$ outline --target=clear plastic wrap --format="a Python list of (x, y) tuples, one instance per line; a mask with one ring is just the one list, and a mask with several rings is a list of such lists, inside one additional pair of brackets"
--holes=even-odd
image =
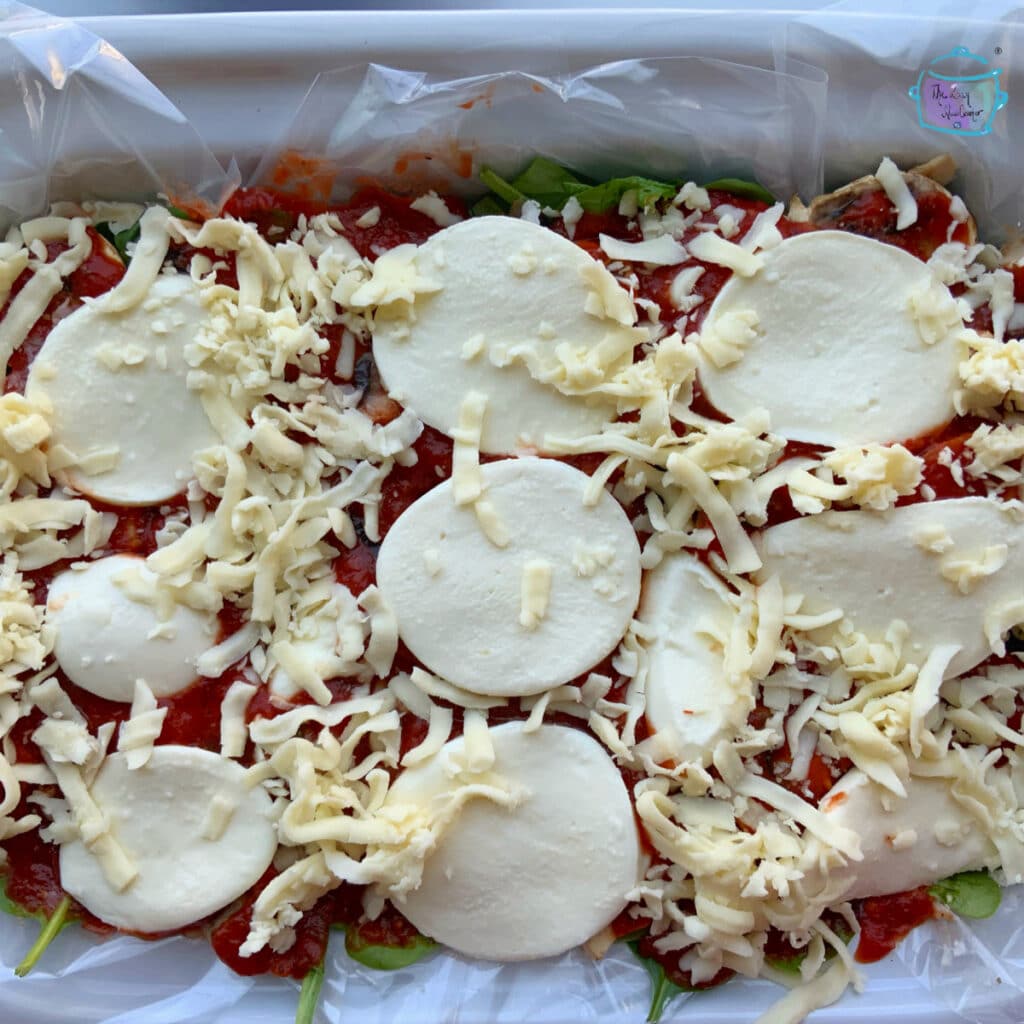
[[(289, 153), (318, 156), (317, 172), (332, 174), (339, 187), (369, 175), (397, 189), (448, 188), (463, 192), (482, 191), (473, 172), (485, 163), (502, 174), (515, 174), (533, 155), (542, 155), (600, 180), (626, 174), (705, 180), (721, 177), (755, 178), (777, 194), (816, 194), (823, 180), (821, 159), (826, 93), (824, 75), (795, 61), (787, 74), (695, 56), (611, 63), (570, 75), (547, 77), (512, 71), (456, 80), (373, 65), (353, 66), (318, 76), (279, 149), (268, 153), (254, 174), (257, 182), (271, 181)], [(352, 97), (339, 111), (338, 97)]]
[[(272, 182), (283, 167), (294, 185), (304, 156), (316, 187), (342, 190), (367, 174), (403, 190), (437, 187), (473, 194), (480, 164), (508, 174), (539, 153), (598, 178), (623, 173), (702, 179), (721, 176), (754, 177), (781, 196), (804, 195), (873, 169), (883, 152), (909, 163), (951, 149), (961, 163), (964, 191), (983, 227), (997, 234), (1019, 221), (1024, 203), (1012, 173), (1013, 105), (997, 115), (984, 139), (941, 136), (917, 124), (908, 91), (931, 58), (958, 44), (977, 50), (1000, 48), (1006, 89), (1015, 62), (1024, 63), (1019, 24), (901, 22), (898, 33), (876, 20), (809, 15), (789, 24), (782, 19), (774, 39), (777, 71), (700, 55), (609, 63), (582, 72), (544, 77), (511, 70), (454, 81), (431, 73), (359, 64), (322, 75), (314, 82), (287, 132), (266, 154), (250, 184)], [(0, 6), (0, 223), (39, 213), (54, 199), (191, 195), (216, 207), (238, 182), (173, 105), (117, 52), (82, 28), (17, 5)], [(0, 916), (0, 1020), (7, 1022), (258, 1024), (292, 1019), (298, 986), (276, 978), (242, 979), (217, 960), (207, 945), (184, 937), (149, 943), (126, 937), (99, 939), (74, 926), (61, 933), (30, 977), (17, 980), (11, 972), (36, 935), (36, 922)], [(318, 1021), (496, 1022), (641, 1021), (649, 998), (648, 976), (627, 950), (616, 948), (597, 965), (579, 952), (536, 965), (484, 965), (440, 953), (393, 975), (369, 971), (347, 960), (340, 934), (331, 944)], [(1018, 925), (1022, 894), (1012, 890), (996, 918), (972, 926), (948, 921), (916, 930), (892, 959), (868, 969), (868, 989), (814, 1015), (819, 1024), (876, 1020), (1018, 1024), (1024, 1016), (1024, 930)], [(750, 1021), (780, 994), (769, 983), (736, 981), (716, 990), (672, 1002), (666, 1018), (735, 1023)]]
[(48, 16), (17, 3), (0, 4), (0, 70), (5, 84), (0, 89), (0, 231), (11, 222), (38, 213), (56, 200), (146, 198), (160, 192), (203, 202), (217, 209), (237, 183), (237, 172), (224, 169), (198, 134), (172, 103), (117, 51), (76, 23)]
[(1019, 886), (1005, 891), (1000, 909), (993, 918), (968, 924), (958, 918), (936, 922), (928, 928), (914, 931), (896, 952), (899, 960), (949, 1011), (974, 1024), (1016, 1024), (1021, 1018), (1024, 1006), (1024, 927), (1021, 923), (1024, 895)]

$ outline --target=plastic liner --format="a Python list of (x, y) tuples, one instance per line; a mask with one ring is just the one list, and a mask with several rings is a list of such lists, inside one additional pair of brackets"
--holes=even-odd
[(0, 3), (0, 157), (0, 228), (44, 210), (52, 201), (88, 198), (125, 200), (150, 197), (160, 192), (218, 208), (237, 183), (237, 171), (225, 170), (183, 115), (122, 54), (75, 23), (46, 15), (17, 3)]
[[(288, 130), (248, 183), (273, 183), (284, 170), (290, 183), (336, 194), (368, 175), (405, 190), (438, 187), (473, 194), (475, 172), (483, 162), (509, 174), (538, 152), (596, 177), (621, 173), (704, 179), (721, 176), (755, 177), (780, 196), (804, 195), (872, 170), (886, 151), (905, 164), (952, 150), (963, 168), (962, 185), (984, 231), (1018, 223), (1023, 202), (1012, 171), (1012, 139), (1021, 137), (1013, 104), (995, 114), (987, 136), (942, 135), (918, 123), (908, 91), (932, 58), (959, 45), (1000, 60), (1002, 89), (1012, 95), (1011, 70), (1024, 61), (1017, 22), (846, 18), (839, 14), (806, 15), (775, 38), (776, 72), (698, 56), (607, 64), (581, 73), (544, 77), (513, 71), (459, 80), (376, 66), (347, 67), (317, 78)], [(191, 196), (216, 207), (239, 181), (233, 166), (225, 169), (179, 111), (115, 50), (80, 27), (15, 4), (0, 7), (0, 223), (41, 213), (55, 199)], [(148, 943), (126, 937), (99, 939), (74, 926), (63, 931), (29, 978), (16, 980), (11, 972), (38, 932), (35, 922), (0, 916), (0, 1019), (6, 1024), (59, 1022), (122, 1024), (278, 1024), (293, 1018), (298, 986), (278, 978), (240, 978), (217, 960), (206, 944), (183, 937)], [(646, 1013), (649, 979), (627, 950), (616, 948), (597, 965), (579, 952), (536, 965), (479, 965), (442, 953), (393, 974), (370, 972), (347, 959), (339, 933), (331, 944), (318, 1021), (382, 1024), (447, 1021), (471, 1024), (641, 1021)], [(987, 923), (941, 922), (915, 931), (890, 961), (871, 967), (867, 991), (815, 1015), (815, 1022), (915, 1021), (1020, 1024), (1024, 1002), (1024, 936), (1020, 891), (1009, 891), (999, 914)], [(665, 1020), (747, 1023), (780, 995), (769, 983), (736, 981), (720, 989), (673, 1001)]]
[[(318, 156), (317, 176), (328, 175), (340, 190), (367, 175), (402, 191), (452, 188), (464, 193), (482, 190), (473, 180), (482, 163), (504, 174), (515, 174), (532, 156), (543, 155), (600, 180), (624, 174), (703, 180), (726, 176), (755, 178), (779, 196), (820, 191), (826, 84), (821, 71), (794, 61), (786, 74), (698, 56), (609, 63), (577, 74), (549, 78), (515, 71), (448, 81), (420, 72), (361, 65), (319, 75), (306, 97), (281, 147), (267, 155), (254, 173), (256, 182), (274, 182), (281, 167), (295, 171), (290, 154)], [(339, 111), (339, 97), (352, 97)]]
[(936, 922), (932, 927), (914, 932), (897, 950), (898, 957), (912, 975), (930, 990), (949, 1010), (974, 1024), (1017, 1024), (1024, 1013), (1024, 898), (1020, 885), (1005, 891), (1000, 909), (993, 918), (968, 924), (958, 918)]

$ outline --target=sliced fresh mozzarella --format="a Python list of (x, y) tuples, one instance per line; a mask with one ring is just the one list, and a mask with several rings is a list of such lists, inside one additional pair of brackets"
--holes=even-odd
[(911, 633), (907, 659), (921, 665), (932, 648), (944, 643), (962, 646), (945, 671), (948, 678), (969, 670), (988, 656), (999, 633), (1019, 621), (1012, 613), (1024, 597), (1024, 523), (1020, 506), (977, 496), (894, 508), (887, 511), (831, 511), (795, 520), (764, 530), (759, 541), (765, 578), (777, 573), (786, 592), (805, 595), (804, 611), (814, 614), (839, 607), (858, 630), (877, 640), (883, 638), (893, 620), (904, 620)]
[(400, 638), (429, 669), (473, 692), (503, 696), (534, 694), (568, 681), (600, 662), (620, 641), (638, 604), (640, 583), (640, 549), (626, 513), (603, 488), (595, 505), (584, 505), (588, 476), (556, 460), (525, 458), (493, 462), (479, 467), (484, 499), (494, 515), (489, 527), (504, 532), (502, 547), (489, 538), (475, 506), (454, 504), (452, 479), (425, 494), (401, 515), (385, 537), (377, 562), (378, 585), (397, 618)]
[(659, 749), (680, 761), (696, 761), (709, 765), (716, 742), (729, 736), (746, 720), (752, 705), (752, 692), (749, 682), (743, 688), (728, 678), (724, 663), (724, 646), (737, 616), (723, 584), (713, 572), (688, 553), (668, 555), (644, 580), (643, 596), (637, 617), (654, 637), (648, 644), (648, 668), (645, 710), (649, 724), (659, 738)]
[(130, 771), (125, 754), (107, 756), (92, 786), (90, 795), (109, 823), (111, 833), (138, 872), (136, 879), (119, 893), (108, 883), (97, 859), (80, 839), (60, 847), (60, 871), (62, 887), (98, 918), (118, 928), (149, 934), (179, 929), (208, 916), (233, 901), (255, 883), (270, 864), (277, 846), (270, 798), (264, 789), (247, 785), (245, 768), (236, 762), (199, 748), (170, 745), (155, 747), (146, 766)]
[(189, 368), (183, 352), (207, 317), (188, 275), (160, 276), (145, 301), (126, 312), (105, 313), (95, 305), (84, 305), (54, 326), (31, 368), (25, 392), (31, 401), (53, 406), (51, 450), (62, 445), (74, 459), (63, 472), (65, 481), (84, 494), (118, 505), (155, 504), (181, 492), (192, 475), (191, 462), (194, 452), (219, 441), (196, 393), (185, 385)]
[[(466, 955), (490, 960), (517, 961), (556, 955), (581, 944), (608, 925), (626, 905), (626, 895), (638, 882), (641, 864), (638, 835), (628, 794), (619, 772), (605, 750), (588, 734), (561, 726), (545, 725), (531, 733), (524, 732), (524, 723), (512, 722), (489, 730), (495, 753), (494, 774), (527, 793), (522, 803), (510, 811), (480, 797), (467, 802), (426, 861), (421, 885), (397, 905), (421, 932)], [(461, 755), (466, 742), (461, 737), (446, 744), (434, 759), (397, 777), (386, 802), (426, 804), (450, 790), (452, 783), (444, 769), (447, 758)]]
[(143, 679), (157, 697), (169, 696), (197, 679), (196, 659), (215, 643), (215, 622), (209, 617), (177, 604), (170, 618), (163, 622), (152, 606), (132, 599), (126, 589), (117, 584), (118, 576), (150, 575), (141, 558), (114, 554), (63, 572), (51, 582), (46, 603), (49, 620), (56, 628), (54, 653), (64, 673), (78, 686), (108, 700), (132, 702), (136, 679)]
[(949, 780), (910, 777), (906, 799), (898, 798), (869, 779), (863, 772), (856, 768), (845, 775), (822, 799), (820, 807), (831, 821), (860, 835), (863, 859), (842, 869), (850, 884), (842, 899), (854, 899), (897, 893), (933, 883), (964, 870), (981, 868), (997, 859), (995, 848), (977, 821), (952, 797)]
[[(631, 356), (636, 334), (623, 321), (636, 319), (631, 300), (603, 267), (573, 243), (545, 228), (510, 216), (470, 219), (441, 231), (419, 247), (414, 260), (419, 272), (436, 290), (416, 294), (411, 316), (378, 312), (373, 323), (374, 353), (382, 378), (391, 395), (432, 426), (450, 435), (457, 428), (459, 409), (468, 393), (482, 393), (488, 401), (480, 450), (503, 454), (527, 448), (540, 450), (545, 434), (574, 438), (594, 433), (615, 416), (614, 404), (568, 397), (534, 378), (521, 362), (503, 365), (511, 348), (546, 361), (566, 342), (577, 352), (588, 352), (616, 337)], [(598, 295), (596, 285), (609, 292)]]
[(946, 289), (934, 283), (927, 265), (898, 248), (871, 239), (839, 231), (818, 231), (794, 236), (762, 254), (765, 266), (752, 277), (731, 277), (715, 299), (700, 334), (713, 340), (716, 330), (728, 330), (738, 316), (754, 314), (756, 326), (741, 358), (723, 366), (704, 358), (699, 374), (706, 397), (720, 410), (736, 419), (756, 406), (769, 410), (772, 431), (789, 439), (835, 446), (911, 438), (948, 421), (953, 415), (953, 393), (958, 384), (959, 344), (956, 337), (961, 320), (943, 327), (941, 337), (927, 345), (914, 312), (916, 300), (938, 288), (949, 308), (956, 310)]

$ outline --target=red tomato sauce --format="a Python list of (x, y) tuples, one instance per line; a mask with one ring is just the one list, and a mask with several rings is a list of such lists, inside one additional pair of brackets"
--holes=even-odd
[(212, 928), (210, 941), (216, 955), (239, 975), (248, 976), (270, 973), (282, 977), (289, 977), (301, 980), (309, 971), (323, 960), (330, 934), (331, 925), (336, 920), (336, 904), (339, 897), (330, 892), (304, 914), (294, 927), (295, 943), (284, 953), (276, 953), (268, 946), (248, 957), (240, 956), (239, 949), (248, 936), (255, 902), (261, 892), (278, 874), (271, 867), (243, 899), (241, 905)]
[(792, 767), (792, 754), (787, 743), (783, 743), (782, 747), (758, 756), (759, 763), (763, 758), (767, 766), (769, 775), (775, 782), (817, 807), (828, 792), (854, 765), (848, 758), (842, 758), (832, 761), (826, 760), (817, 750), (811, 755), (806, 779), (790, 779), (789, 774)]
[(379, 945), (394, 948), (412, 945), (421, 935), (390, 903), (374, 921), (362, 918), (362, 887), (344, 883), (320, 898), (295, 926), (295, 944), (283, 953), (275, 953), (268, 946), (250, 957), (241, 957), (239, 950), (249, 933), (254, 903), (262, 891), (278, 874), (271, 867), (236, 908), (214, 926), (210, 934), (211, 944), (217, 956), (238, 974), (250, 976), (268, 973), (300, 980), (324, 958), (332, 929), (340, 927), (354, 932), (358, 942), (364, 945)]
[(379, 546), (361, 538), (351, 549), (343, 549), (333, 563), (335, 578), (349, 589), (353, 596), (359, 596), (368, 587), (376, 583), (376, 557)]
[(379, 518), (380, 532), (382, 539), (400, 515), (419, 498), (451, 476), (453, 442), (445, 435), (427, 426), (413, 447), (418, 457), (416, 464), (409, 467), (395, 465), (382, 485), (382, 498)]
[(117, 523), (104, 549), (111, 553), (134, 555), (145, 558), (157, 550), (156, 534), (166, 525), (167, 516), (171, 510), (181, 510), (187, 506), (183, 496), (178, 496), (157, 507), (117, 508), (92, 499), (91, 504), (99, 510), (111, 512), (117, 515)]
[(861, 933), (855, 957), (859, 963), (872, 963), (878, 961), (889, 955), (904, 938), (916, 927), (938, 916), (938, 907), (925, 886), (908, 892), (885, 896), (868, 898), (854, 903), (854, 912), (860, 925)]
[[(992, 481), (974, 477), (967, 473), (967, 467), (973, 459), (972, 451), (966, 448), (966, 442), (983, 421), (975, 417), (957, 417), (936, 431), (906, 441), (904, 446), (924, 460), (922, 483), (935, 491), (935, 499), (953, 498), (974, 495), (985, 495)], [(948, 463), (948, 458), (960, 462), (963, 472), (963, 484), (957, 481)], [(915, 494), (899, 499), (897, 505), (913, 504), (924, 500), (920, 488)]]
[[(14, 902), (29, 912), (52, 915), (65, 894), (60, 886), (58, 860), (59, 846), (43, 842), (37, 829), (5, 840), (3, 847), (7, 855), (7, 862), (4, 876), (7, 896)], [(38, 808), (23, 801), (17, 814), (36, 813)]]
[[(993, 319), (991, 307), (986, 303), (975, 309), (969, 326), (983, 334), (993, 334)], [(1013, 290), (1015, 303), (1024, 303), (1024, 266), (1011, 265), (1003, 268), (1013, 276), (1014, 285)], [(1006, 337), (1021, 337), (1024, 332), (1020, 327), (1014, 330), (1008, 329), (1006, 333)], [(962, 294), (965, 290), (964, 285), (955, 285), (950, 289), (956, 294)]]
[(407, 947), (414, 944), (421, 935), (410, 922), (394, 908), (393, 904), (388, 904), (376, 919), (372, 920), (361, 919), (361, 907), (355, 907), (356, 913), (352, 914), (352, 908), (344, 907), (341, 911), (342, 916), (335, 916), (339, 923), (347, 924), (358, 944), (383, 946), (395, 948)]
[[(593, 257), (606, 263), (611, 262), (600, 247), (600, 234), (606, 234), (625, 241), (639, 241), (643, 237), (638, 223), (615, 212), (601, 214), (585, 213), (575, 226), (572, 240)], [(671, 301), (670, 286), (681, 268), (677, 265), (647, 269), (640, 263), (632, 268), (638, 280), (637, 296), (654, 301), (661, 309), (661, 321), (671, 326), (680, 315)], [(731, 271), (721, 266), (690, 260), (685, 266), (701, 266), (704, 271), (694, 286), (693, 293), (702, 297), (702, 301), (689, 316), (687, 330), (697, 330), (714, 298), (731, 276)], [(725, 204), (744, 210), (748, 215), (744, 218), (741, 231), (749, 228), (758, 213), (769, 207), (759, 200), (748, 200), (712, 189), (709, 193), (712, 210), (704, 214), (699, 223), (718, 223), (712, 213), (715, 206)], [(789, 222), (782, 218), (778, 226), (784, 236), (806, 230), (805, 226)], [(679, 239), (684, 244), (701, 233), (694, 223)], [(551, 229), (565, 235), (564, 227), (557, 221)], [(720, 413), (713, 418), (724, 419)]]
[[(764, 775), (804, 799), (816, 806), (837, 781), (854, 766), (848, 758), (826, 759), (817, 750), (812, 754), (805, 779), (790, 779), (788, 775), (792, 768), (793, 756), (787, 741), (778, 748), (764, 752), (756, 757)], [(763, 729), (772, 713), (764, 705), (757, 705), (748, 717), (748, 723), (756, 729)], [(808, 696), (810, 691), (805, 691), (804, 696)]]
[[(994, 482), (991, 477), (975, 477), (966, 471), (974, 456), (965, 443), (983, 421), (977, 417), (959, 416), (935, 430), (901, 442), (909, 451), (923, 460), (921, 483), (913, 493), (899, 497), (894, 504), (900, 507), (937, 500), (987, 495)], [(774, 526), (801, 517), (794, 507), (787, 488), (783, 486), (776, 490), (768, 504), (766, 527)], [(783, 460), (804, 456), (820, 459), (828, 453), (829, 449), (797, 442), (789, 442), (784, 450)], [(950, 464), (958, 462), (962, 473), (962, 484), (956, 476)], [(833, 507), (841, 509), (854, 507), (839, 502)]]
[[(160, 745), (177, 744), (196, 746), (215, 751), (220, 750), (220, 703), (233, 681), (245, 679), (240, 670), (230, 668), (221, 676), (214, 679), (200, 679), (174, 695), (158, 698), (157, 706), (168, 709), (160, 736), (155, 742)], [(59, 670), (55, 675), (61, 686), (86, 720), (90, 732), (94, 733), (103, 723), (112, 722), (119, 726), (130, 717), (130, 704), (107, 700), (77, 686)], [(41, 711), (34, 710), (14, 725), (9, 733), (17, 749), (19, 763), (40, 763), (42, 759), (37, 747), (31, 740), (31, 735), (42, 721)]]
[(915, 224), (897, 231), (897, 212), (883, 189), (878, 189), (862, 192), (834, 211), (817, 225), (821, 228), (834, 228), (870, 237), (899, 247), (926, 261), (939, 246), (949, 241), (968, 242), (968, 229), (966, 223), (955, 223), (950, 213), (950, 198), (938, 191), (915, 196), (918, 207), (918, 215)]
[[(450, 477), (453, 445), (447, 436), (427, 426), (413, 446), (417, 454), (416, 464), (409, 466), (395, 465), (382, 485), (382, 498), (378, 514), (379, 533), (382, 539), (400, 515), (419, 498)], [(334, 563), (335, 578), (357, 596), (376, 581), (376, 561), (379, 544), (368, 539), (365, 533), (362, 516), (352, 515), (357, 533), (357, 543), (351, 548), (342, 548)]]
[[(291, 197), (286, 194), (264, 189), (243, 189), (235, 193), (225, 206), (224, 214), (253, 222), (270, 241), (280, 241), (297, 227), (300, 216), (310, 217), (327, 212), (335, 214), (341, 223), (344, 235), (363, 257), (373, 258), (401, 244), (420, 244), (440, 229), (437, 223), (426, 215), (410, 207), (415, 198), (393, 195), (376, 186), (359, 189), (345, 204), (333, 204)], [(466, 216), (466, 205), (459, 199), (445, 196), (445, 203), (455, 215)], [(375, 224), (361, 227), (356, 223), (377, 206), (381, 212)]]

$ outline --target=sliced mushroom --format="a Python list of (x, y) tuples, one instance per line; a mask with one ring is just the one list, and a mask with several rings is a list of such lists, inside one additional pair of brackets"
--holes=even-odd
[[(806, 207), (797, 196), (791, 202), (788, 218), (793, 221), (810, 223), (822, 227), (827, 226), (834, 221), (860, 196), (882, 189), (882, 185), (874, 175), (866, 175), (851, 182), (830, 193), (819, 195)], [(955, 163), (947, 153), (902, 173), (915, 199), (937, 192), (951, 199), (952, 195), (945, 186), (952, 178), (955, 172)], [(972, 216), (968, 213), (966, 225), (968, 235), (967, 244), (974, 244), (977, 234), (975, 222)]]
[(1024, 260), (1024, 235), (1016, 230), (1011, 230), (1006, 241), (1001, 247), (1002, 265), (1008, 267), (1021, 264)]
[(935, 156), (929, 160), (910, 169), (910, 173), (915, 173), (931, 179), (935, 183), (945, 186), (951, 182), (956, 172), (956, 163), (952, 156), (948, 153)]
[(787, 219), (793, 222), (800, 223), (806, 223), (809, 219), (809, 209), (803, 202), (799, 196), (794, 194), (791, 199), (789, 209), (787, 213)]

